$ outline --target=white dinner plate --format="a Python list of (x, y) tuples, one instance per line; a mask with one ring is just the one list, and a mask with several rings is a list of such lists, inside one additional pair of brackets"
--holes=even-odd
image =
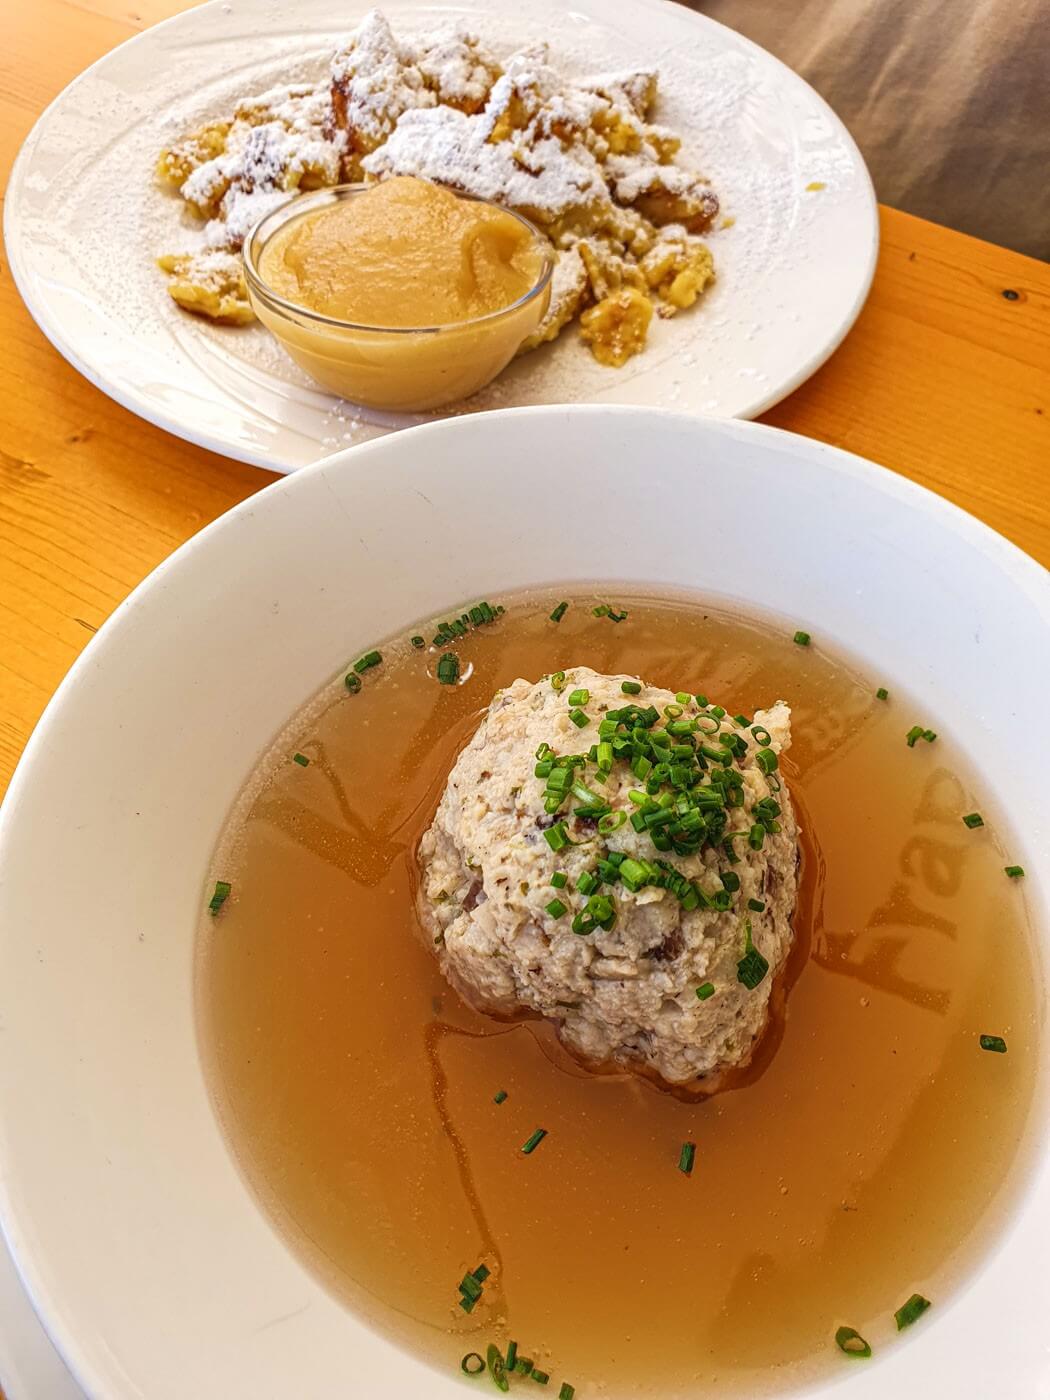
[[(99, 630), (59, 690), (29, 743), (0, 812), (0, 1222), (52, 1337), (92, 1400), (457, 1400), (464, 1383), (394, 1345), (326, 1289), (274, 1229), (237, 1169), (207, 1093), (194, 1019), (193, 946), (212, 849), (240, 788), (285, 722), (349, 654), (458, 602), (559, 580), (671, 585), (776, 611), (883, 678), (971, 759), (982, 780), (981, 810), (1028, 873), (1014, 893), (1027, 904), (1043, 970), (1050, 927), (1050, 752), (1039, 725), (1050, 683), (1050, 577), (1030, 558), (946, 501), (842, 451), (766, 427), (633, 408), (533, 408), (433, 424), (353, 449), (274, 484), (202, 531), (159, 567)], [(881, 1338), (871, 1364), (845, 1361), (826, 1383), (788, 1386), (783, 1400), (831, 1394), (844, 1400), (1044, 1400), (1050, 1393), (1046, 1322), (1050, 1309), (1050, 1160), (1046, 1140), (1046, 1055), (1027, 1132), (1027, 1170), (991, 1248), (906, 1338)], [(563, 520), (585, 519), (607, 493), (632, 502), (626, 554), (623, 531), (551, 529), (551, 501)], [(697, 548), (697, 520), (717, 520)]]
[[(61, 94), (34, 127), (16, 163), (6, 196), (5, 235), (12, 272), (29, 309), (53, 344), (98, 387), (137, 414), (196, 444), (282, 472), (422, 418), (359, 410), (311, 386), (259, 325), (226, 329), (185, 314), (171, 304), (153, 258), (186, 245), (180, 201), (156, 187), (152, 171), (159, 151), (179, 135), (230, 109), (236, 98), (279, 82), (322, 75), (333, 48), (363, 14), (366, 0), (215, 0), (147, 31), (104, 57)], [(733, 224), (710, 235), (719, 278), (697, 307), (673, 320), (655, 322), (648, 349), (619, 370), (600, 366), (571, 330), (554, 344), (523, 357), (459, 412), (505, 406), (584, 401), (659, 406), (716, 417), (754, 417), (800, 384), (831, 354), (858, 315), (870, 284), (877, 248), (877, 213), (870, 178), (855, 144), (837, 117), (804, 81), (763, 50), (718, 23), (666, 0), (392, 0), (385, 8), (397, 30), (418, 32), (453, 17), (469, 22), (501, 53), (546, 37), (560, 66), (579, 74), (643, 63), (659, 68), (663, 95), (656, 116), (685, 137), (685, 154), (711, 179)]]

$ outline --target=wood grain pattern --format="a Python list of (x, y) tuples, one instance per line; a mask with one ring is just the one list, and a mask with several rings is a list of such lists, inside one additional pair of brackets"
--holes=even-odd
[[(884, 209), (882, 254), (870, 301), (852, 334), (824, 369), (766, 417), (769, 422), (851, 449), (918, 480), (982, 517), (1046, 564), (1050, 559), (1050, 267), (907, 216)], [(21, 304), (5, 264), (0, 270), (0, 331), (5, 349), (4, 395), (0, 409), (0, 793), (50, 695), (92, 632), (148, 571), (201, 526), (272, 479), (268, 474), (192, 447), (133, 417), (87, 383), (52, 350)], [(41, 110), (82, 68), (123, 39), (184, 7), (180, 0), (37, 0), (5, 7), (0, 26), (0, 163), (5, 177), (19, 145)]]

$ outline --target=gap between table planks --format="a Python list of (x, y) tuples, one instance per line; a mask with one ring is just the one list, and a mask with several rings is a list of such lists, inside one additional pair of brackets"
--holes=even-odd
[[(987, 521), (1045, 564), (1050, 557), (1050, 266), (885, 208), (882, 212), (883, 245), (871, 298), (855, 329), (829, 363), (796, 393), (765, 415), (765, 421), (847, 448), (922, 482)], [(5, 262), (0, 269), (0, 318), (5, 368), (0, 415), (0, 794), (50, 694), (96, 628), (150, 569), (207, 522), (272, 479), (271, 475), (191, 446), (132, 416), (90, 385), (52, 349), (22, 307)], [(37, 0), (7, 7), (0, 23), (0, 164), (5, 180), (19, 145), (44, 106), (84, 67), (121, 40), (186, 6), (178, 0)]]

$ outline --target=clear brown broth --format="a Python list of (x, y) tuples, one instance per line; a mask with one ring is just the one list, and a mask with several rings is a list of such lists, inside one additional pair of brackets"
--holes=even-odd
[[(960, 816), (982, 806), (980, 786), (942, 737), (909, 750), (903, 736), (918, 716), (886, 676), (863, 676), (818, 643), (801, 649), (785, 624), (732, 615), (687, 599), (614, 596), (630, 613), (621, 625), (592, 615), (593, 597), (568, 592), (574, 604), (558, 626), (547, 619), (559, 595), (505, 598), (506, 615), (456, 645), (470, 679), (456, 688), (435, 683), (436, 655), (395, 640), (356, 696), (336, 682), (292, 722), (245, 792), (219, 848), (214, 875), (232, 880), (234, 893), (216, 921), (206, 917), (199, 940), (199, 1022), (216, 1103), (239, 1162), (273, 1219), (334, 1289), (384, 1331), (457, 1373), (463, 1353), (510, 1340), (579, 1396), (763, 1395), (849, 1362), (833, 1346), (836, 1326), (857, 1326), (876, 1348), (892, 1345), (893, 1311), (915, 1290), (940, 1305), (991, 1238), (1014, 1189), (1035, 1085), (1039, 986), (1021, 890), (1002, 873), (1007, 860), (991, 828), (968, 831)], [(542, 1023), (501, 1024), (468, 1008), (444, 982), (414, 917), (414, 853), (455, 757), (499, 686), (573, 665), (636, 674), (664, 687), (704, 692), (735, 713), (785, 698), (793, 707), (793, 746), (784, 766), (804, 824), (803, 881), (786, 997), (752, 1067), (728, 1091), (692, 1104), (624, 1074), (595, 1075), (576, 1065)], [(493, 1273), (469, 1318), (457, 1306), (459, 1278), (483, 1260)], [(699, 1145), (691, 1178), (676, 1170), (682, 1141)], [(1007, 1055), (980, 1051), (980, 1032), (1006, 1036)], [(537, 1125), (549, 1135), (529, 1157), (519, 1148)]]

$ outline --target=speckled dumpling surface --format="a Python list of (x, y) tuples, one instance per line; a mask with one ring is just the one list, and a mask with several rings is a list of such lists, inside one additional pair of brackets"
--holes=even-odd
[[(502, 1015), (538, 1013), (554, 1022), (566, 1047), (591, 1064), (617, 1063), (679, 1086), (747, 1062), (767, 1022), (770, 995), (792, 945), (799, 856), (797, 822), (778, 759), (790, 744), (790, 710), (780, 701), (742, 723), (713, 704), (643, 684), (634, 678), (578, 668), (533, 683), (522, 679), (496, 694), (476, 733), (457, 759), (419, 852), (421, 917), (447, 979), (475, 1006)], [(556, 811), (549, 772), (569, 766), (573, 785)]]

